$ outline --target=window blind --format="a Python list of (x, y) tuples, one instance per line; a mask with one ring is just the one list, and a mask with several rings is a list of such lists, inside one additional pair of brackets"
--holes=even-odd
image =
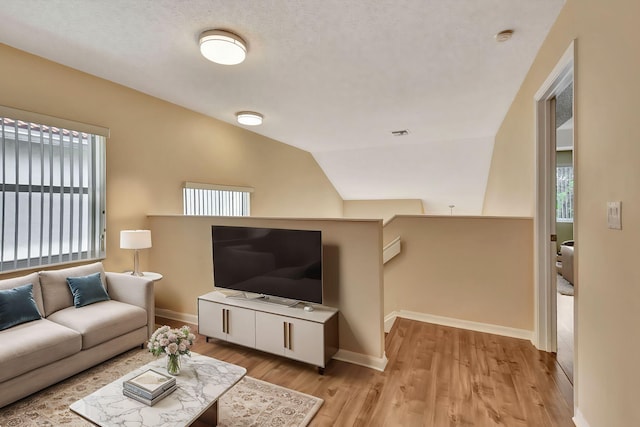
[(0, 206), (0, 271), (4, 271), (104, 257), (105, 187), (105, 137), (98, 135), (0, 116), (0, 177), (1, 183)]
[(250, 216), (250, 194), (254, 188), (246, 187), (230, 186), (185, 182), (183, 189), (183, 209), (184, 215), (225, 216)]
[(556, 220), (559, 222), (573, 222), (573, 186), (574, 182), (573, 175), (573, 166), (560, 166), (556, 168), (556, 191), (557, 207)]

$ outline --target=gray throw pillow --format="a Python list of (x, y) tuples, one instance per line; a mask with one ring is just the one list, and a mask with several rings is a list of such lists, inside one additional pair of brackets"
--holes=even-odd
[(105, 301), (110, 299), (103, 286), (99, 272), (90, 275), (77, 277), (68, 277), (66, 280), (69, 287), (72, 293), (74, 305), (76, 308), (81, 307), (101, 301)]
[(0, 331), (30, 321), (42, 319), (33, 296), (33, 284), (25, 285), (10, 289), (0, 290)]

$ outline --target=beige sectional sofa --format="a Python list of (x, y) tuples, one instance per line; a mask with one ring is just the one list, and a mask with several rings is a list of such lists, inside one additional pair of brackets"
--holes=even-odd
[[(0, 408), (8, 404), (102, 362), (125, 351), (144, 344), (155, 328), (153, 281), (121, 273), (105, 273), (100, 262), (58, 270), (49, 270), (0, 281), (0, 290), (13, 289), (32, 283), (33, 299), (42, 318), (0, 330), (0, 340), (3, 344), (0, 348)], [(100, 272), (100, 279), (110, 299), (75, 308), (73, 295), (67, 281), (69, 277), (86, 276)]]

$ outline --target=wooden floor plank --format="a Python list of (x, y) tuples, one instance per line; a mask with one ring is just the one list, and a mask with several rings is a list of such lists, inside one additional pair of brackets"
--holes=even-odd
[[(429, 427), (456, 426), (572, 426), (572, 405), (564, 397), (571, 385), (551, 354), (538, 351), (527, 341), (398, 318), (386, 338), (386, 354), (389, 360), (385, 373), (339, 361), (331, 361), (321, 376), (312, 366), (254, 350), (198, 336), (192, 351), (246, 367), (249, 376), (323, 398), (325, 402), (309, 425), (313, 427), (336, 426), (421, 426)], [(158, 318), (158, 323), (180, 327), (181, 322)]]

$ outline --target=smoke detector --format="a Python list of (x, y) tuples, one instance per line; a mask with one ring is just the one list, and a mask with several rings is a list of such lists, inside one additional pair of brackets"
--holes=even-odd
[(514, 33), (514, 30), (509, 29), (501, 31), (494, 36), (497, 42), (504, 42), (510, 40)]

